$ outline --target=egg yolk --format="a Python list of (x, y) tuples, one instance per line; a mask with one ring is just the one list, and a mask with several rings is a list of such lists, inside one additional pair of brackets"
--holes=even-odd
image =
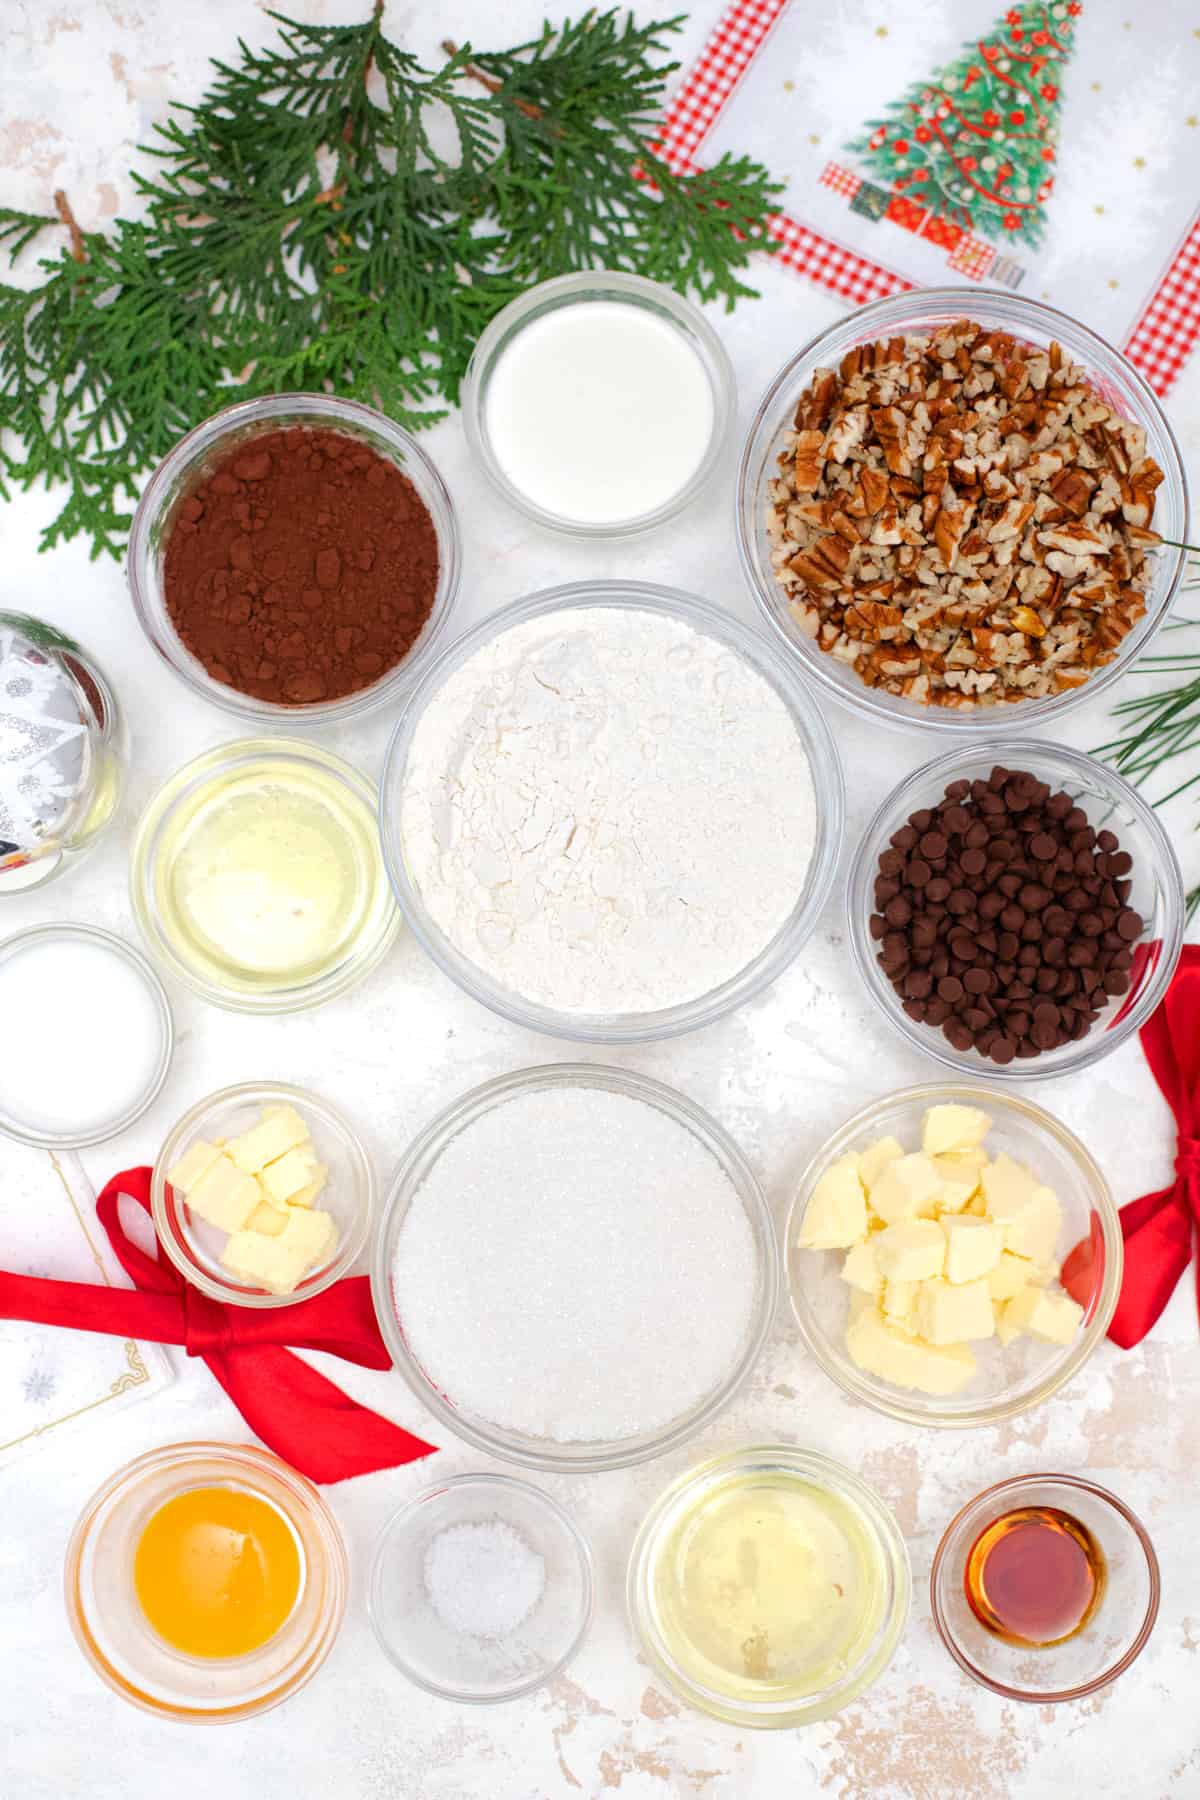
[(198, 1487), (174, 1496), (151, 1516), (138, 1541), (134, 1562), (135, 1590), (143, 1612), (153, 1629), (174, 1648), (197, 1657), (226, 1658), (248, 1654), (269, 1640), (286, 1621), (296, 1601), (301, 1581), (300, 1553), (292, 1528), (274, 1506), (251, 1492), (233, 1487)]

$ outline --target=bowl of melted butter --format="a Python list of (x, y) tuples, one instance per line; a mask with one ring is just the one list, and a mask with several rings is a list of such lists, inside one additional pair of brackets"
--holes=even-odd
[(683, 1699), (704, 1712), (738, 1725), (788, 1728), (830, 1716), (862, 1694), (885, 1669), (900, 1639), (909, 1610), (912, 1578), (899, 1526), (880, 1498), (850, 1470), (816, 1453), (780, 1446), (762, 1446), (727, 1454), (690, 1469), (659, 1497), (638, 1534), (629, 1564), (628, 1599), (633, 1629), (655, 1669)]

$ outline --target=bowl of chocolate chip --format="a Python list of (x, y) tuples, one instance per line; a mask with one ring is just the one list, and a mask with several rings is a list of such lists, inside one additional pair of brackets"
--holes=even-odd
[(1179, 448), (1156, 395), (1121, 354), (1069, 315), (1014, 294), (946, 288), (905, 292), (855, 311), (799, 350), (770, 385), (751, 427), (738, 474), (737, 531), (742, 568), (764, 614), (814, 681), (840, 703), (878, 722), (970, 738), (1046, 724), (1111, 685), (1141, 652), (1164, 620), (1183, 575), (1188, 527), (1187, 489)]
[(1185, 919), (1184, 885), (1172, 846), (1153, 808), (1110, 767), (1074, 750), (1035, 739), (999, 738), (945, 754), (906, 778), (880, 806), (858, 849), (847, 887), (852, 953), (870, 993), (890, 1021), (919, 1049), (954, 1069), (1019, 1081), (1047, 1078), (1092, 1065), (1136, 1032), (1161, 1000), (1179, 958)]
[(227, 711), (260, 721), (314, 724), (347, 720), (408, 690), (429, 663), (456, 597), (460, 567), (459, 534), (450, 495), (437, 469), (409, 434), (371, 407), (326, 395), (289, 394), (235, 404), (192, 430), (174, 447), (148, 480), (132, 522), (127, 569), (135, 613), (153, 647), (187, 686)]

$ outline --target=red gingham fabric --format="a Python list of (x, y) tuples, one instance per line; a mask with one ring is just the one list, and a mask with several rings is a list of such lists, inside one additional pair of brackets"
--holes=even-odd
[(1200, 336), (1200, 211), (1164, 277), (1125, 345), (1125, 352), (1158, 394), (1165, 396)]
[(862, 185), (862, 179), (858, 174), (833, 162), (826, 164), (820, 177), (820, 183), (836, 193), (852, 198)]
[[(788, 5), (788, 0), (734, 0), (723, 13), (693, 68), (688, 72), (666, 112), (657, 148), (679, 174), (697, 169), (697, 153)], [(1161, 396), (1167, 392), (1200, 336), (1200, 212), (1123, 350)], [(770, 218), (769, 231), (779, 245), (778, 260), (857, 306), (916, 284), (781, 213)], [(982, 280), (996, 257), (995, 247), (967, 233), (952, 253), (951, 266), (971, 279)], [(835, 184), (825, 178), (839, 166), (830, 164), (821, 179), (828, 187)], [(839, 173), (853, 181), (849, 170)]]

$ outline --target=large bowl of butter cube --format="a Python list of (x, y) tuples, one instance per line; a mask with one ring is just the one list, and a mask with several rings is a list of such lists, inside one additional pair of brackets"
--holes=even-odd
[(997, 1423), (1044, 1401), (1077, 1372), (1106, 1333), (1121, 1285), (1122, 1240), (1117, 1211), (1101, 1171), (1080, 1141), (1057, 1119), (1033, 1103), (982, 1086), (937, 1084), (911, 1088), (871, 1104), (846, 1122), (807, 1168), (793, 1201), (786, 1226), (787, 1275), (793, 1309), (802, 1337), (826, 1372), (851, 1394), (888, 1415), (916, 1424), (966, 1427)]
[(151, 1207), (158, 1238), (169, 1259), (192, 1284), (214, 1300), (255, 1308), (282, 1306), (321, 1292), (351, 1268), (366, 1242), (375, 1205), (375, 1180), (371, 1162), (351, 1125), (332, 1105), (314, 1094), (285, 1083), (248, 1083), (226, 1088), (197, 1104), (179, 1121), (163, 1145), (152, 1175)]

